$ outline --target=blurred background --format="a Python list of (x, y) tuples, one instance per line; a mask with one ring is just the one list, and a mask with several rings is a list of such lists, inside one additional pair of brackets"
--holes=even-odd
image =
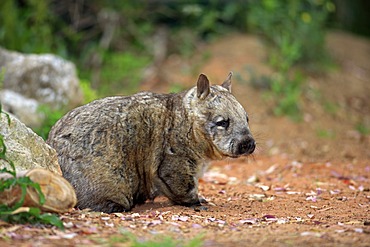
[[(266, 133), (266, 129), (276, 132), (292, 131), (291, 123), (305, 123), (311, 125), (315, 139), (336, 140), (342, 132), (358, 141), (369, 134), (369, 72), (370, 2), (366, 0), (233, 0), (189, 0), (185, 1), (165, 0), (89, 0), (0, 0), (0, 46), (11, 51), (40, 54), (51, 53), (73, 62), (76, 66), (83, 99), (79, 104), (87, 103), (94, 99), (110, 95), (126, 95), (142, 90), (161, 92), (178, 92), (193, 85), (199, 73), (205, 72), (213, 83), (220, 83), (227, 75), (228, 71), (234, 70), (235, 94), (252, 114), (258, 130)], [(55, 108), (41, 105), (38, 109), (45, 115), (42, 124), (34, 128), (45, 139), (50, 128), (70, 107)], [(270, 118), (277, 118), (286, 127), (285, 131), (272, 129)], [(301, 153), (306, 153), (309, 141), (305, 140), (294, 146)], [(277, 151), (272, 148), (280, 137), (275, 140), (264, 140), (265, 149), (269, 149), (273, 153)], [(332, 126), (342, 121), (349, 121), (345, 132)], [(296, 128), (298, 133), (302, 133), (302, 126)]]
[(188, 58), (195, 54), (202, 43), (210, 42), (234, 32), (253, 33), (263, 36), (270, 46), (275, 46), (276, 50), (270, 59), (273, 66), (279, 66), (280, 60), (289, 60), (285, 66), (289, 67), (301, 62), (308, 63), (318, 63), (323, 59), (325, 30), (329, 28), (338, 28), (364, 36), (370, 37), (370, 2), (365, 0), (348, 1), (344, 0), (304, 0), (300, 1), (288, 0), (236, 0), (232, 1), (214, 0), (189, 0), (185, 1), (165, 0), (86, 1), (80, 0), (66, 0), (62, 1), (48, 0), (2, 0), (0, 4), (0, 43), (3, 48), (26, 53), (53, 53), (75, 62), (81, 79), (88, 82), (99, 94), (104, 95), (136, 91), (143, 79), (143, 69), (154, 63), (163, 63), (165, 59), (173, 54)]

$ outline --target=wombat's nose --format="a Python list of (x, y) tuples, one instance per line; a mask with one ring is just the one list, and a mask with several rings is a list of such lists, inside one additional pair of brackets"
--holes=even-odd
[(238, 155), (245, 155), (252, 154), (254, 152), (256, 145), (256, 143), (254, 139), (253, 138), (249, 138), (241, 142), (240, 143), (238, 146), (237, 153), (238, 151)]

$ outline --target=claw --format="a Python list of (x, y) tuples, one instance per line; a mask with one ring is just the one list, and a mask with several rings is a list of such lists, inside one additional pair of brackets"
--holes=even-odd
[(200, 203), (204, 204), (208, 204), (208, 202), (204, 197), (200, 196), (199, 195), (199, 199)]
[(195, 210), (194, 211), (198, 212), (203, 211), (208, 211), (208, 207), (201, 205), (195, 205), (191, 207)]

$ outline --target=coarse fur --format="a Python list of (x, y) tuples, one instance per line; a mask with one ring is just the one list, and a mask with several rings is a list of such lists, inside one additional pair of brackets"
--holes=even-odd
[(143, 92), (130, 96), (106, 97), (77, 108), (69, 112), (55, 124), (49, 134), (48, 143), (58, 152), (58, 159), (64, 176), (75, 188), (78, 200), (77, 207), (110, 213), (130, 210), (137, 204), (143, 203), (148, 199), (153, 199), (159, 195), (164, 195), (177, 204), (188, 206), (200, 205), (198, 194), (198, 180), (205, 169), (208, 161), (251, 154), (255, 148), (255, 142), (248, 127), (248, 115), (241, 105), (230, 92), (232, 74), (230, 73), (223, 85), (210, 86), (207, 77), (201, 73), (196, 86), (187, 91), (175, 94), (159, 94)]

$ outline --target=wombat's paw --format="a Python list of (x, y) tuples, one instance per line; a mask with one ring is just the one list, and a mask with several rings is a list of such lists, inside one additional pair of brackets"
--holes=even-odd
[(204, 204), (208, 204), (208, 202), (203, 196), (199, 195), (199, 199), (200, 203)]
[(208, 207), (201, 205), (195, 205), (191, 207), (195, 210), (194, 211), (198, 212), (203, 211), (208, 211)]
[[(192, 202), (188, 202), (186, 203), (182, 202), (181, 205), (192, 208), (193, 209), (196, 211), (207, 211), (208, 209), (207, 207), (202, 205), (201, 202), (202, 202), (202, 198), (200, 198)], [(203, 200), (205, 201), (204, 197)]]
[(125, 206), (117, 203), (110, 200), (95, 205), (94, 211), (102, 211), (102, 212), (110, 214), (111, 213), (116, 213), (127, 212), (131, 210), (131, 208)]

